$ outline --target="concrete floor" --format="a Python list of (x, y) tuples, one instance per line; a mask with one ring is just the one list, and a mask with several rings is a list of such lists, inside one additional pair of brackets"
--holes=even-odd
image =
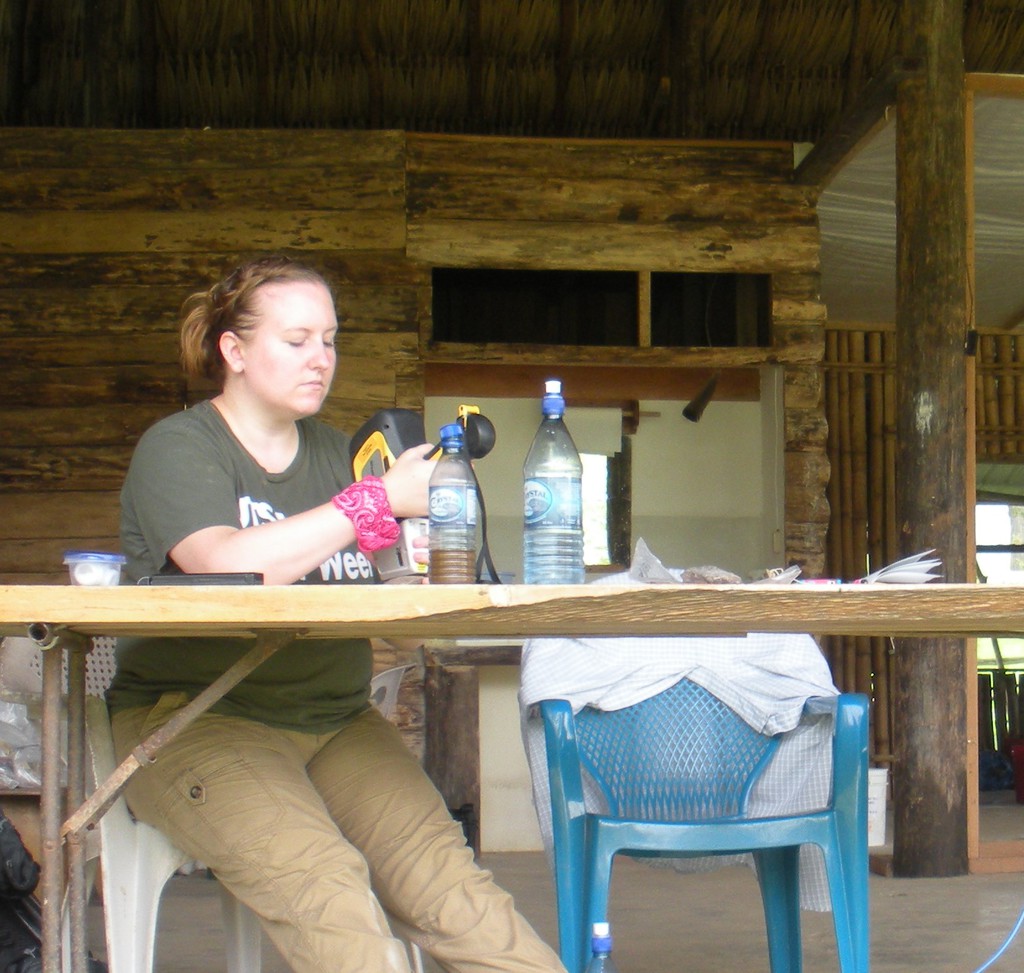
[[(745, 868), (728, 868), (704, 875), (682, 875), (621, 859), (616, 866), (611, 901), (616, 958), (621, 973), (769, 973), (760, 901), (753, 872)], [(871, 973), (974, 973), (1002, 946), (1024, 908), (1024, 874), (937, 879), (899, 879), (871, 876)], [(162, 900), (155, 973), (220, 973), (225, 967), (216, 883), (198, 874), (172, 878)], [(542, 853), (487, 853), (481, 861), (516, 898), (522, 912), (548, 942), (557, 942), (553, 893), (547, 865)], [(803, 913), (804, 973), (833, 973), (837, 970), (830, 914)], [(1024, 969), (1024, 930), (990, 969), (995, 973)], [(289, 968), (270, 944), (265, 942), (263, 973), (288, 973)], [(90, 905), (91, 942), (102, 944), (100, 905)], [(101, 957), (101, 945), (93, 951)]]

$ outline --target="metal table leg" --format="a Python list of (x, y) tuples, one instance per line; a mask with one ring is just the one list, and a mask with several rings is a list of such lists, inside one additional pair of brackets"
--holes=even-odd
[[(85, 797), (85, 710), (86, 656), (91, 647), (91, 640), (81, 639), (68, 646), (68, 770), (67, 807), (74, 808), (80, 806)], [(70, 932), (71, 973), (87, 973), (88, 954), (86, 928), (86, 913), (88, 894), (85, 881), (86, 837), (80, 833), (66, 838), (66, 855), (68, 863), (68, 909)]]
[[(62, 730), (63, 663), (66, 648), (84, 660), (87, 642), (83, 637), (66, 632), (56, 632), (40, 624), (29, 629), (29, 635), (42, 649), (42, 720), (41, 805), (42, 873), (40, 885), (42, 902), (42, 951), (43, 973), (62, 973), (62, 910), (65, 882), (65, 861), (60, 831), (64, 815), (62, 752), (64, 737)], [(80, 801), (84, 789), (83, 730), (79, 724), (68, 747), (68, 770), (69, 796)], [(80, 691), (84, 693), (84, 661), (81, 661)], [(76, 913), (80, 922), (84, 917), (82, 910)], [(69, 916), (74, 924), (76, 911)]]

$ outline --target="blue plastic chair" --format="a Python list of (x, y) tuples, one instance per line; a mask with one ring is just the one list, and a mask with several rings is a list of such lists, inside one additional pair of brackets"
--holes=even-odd
[[(802, 968), (799, 883), (799, 848), (805, 844), (819, 845), (824, 856), (841, 973), (868, 973), (867, 697), (856, 693), (815, 702), (835, 707), (832, 800), (826, 809), (781, 817), (753, 818), (745, 814), (749, 793), (777, 748), (778, 739), (757, 733), (711, 693), (685, 679), (664, 692), (629, 708), (606, 712), (587, 707), (574, 716), (566, 700), (545, 700), (540, 705), (545, 731), (553, 823), (554, 861), (561, 959), (570, 973), (583, 973), (592, 923), (607, 920), (608, 895), (614, 855), (679, 858), (752, 852), (764, 905), (771, 973), (798, 973)], [(605, 815), (584, 810), (583, 769), (595, 780), (610, 809)]]

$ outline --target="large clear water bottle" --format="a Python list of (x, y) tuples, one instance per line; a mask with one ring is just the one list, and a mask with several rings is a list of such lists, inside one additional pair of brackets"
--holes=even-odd
[(429, 579), (431, 583), (473, 583), (476, 579), (478, 496), (476, 482), (464, 444), (464, 431), (459, 423), (442, 426), (440, 431), (442, 452), (429, 481)]
[(618, 973), (618, 969), (612, 957), (612, 948), (613, 942), (609, 922), (598, 922), (593, 924), (591, 944), (591, 957), (586, 968), (586, 973)]
[(526, 584), (557, 584), (584, 583), (584, 571), (582, 512), (582, 465), (579, 454), (563, 420), (565, 405), (559, 380), (545, 382), (545, 394), (542, 401), (542, 420), (524, 464), (524, 549), (523, 579)]

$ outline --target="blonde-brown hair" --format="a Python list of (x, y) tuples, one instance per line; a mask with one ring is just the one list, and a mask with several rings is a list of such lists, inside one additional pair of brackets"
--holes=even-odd
[(229, 331), (240, 335), (258, 324), (259, 315), (254, 296), (257, 290), (266, 284), (290, 282), (307, 282), (320, 284), (330, 292), (330, 287), (320, 273), (306, 265), (284, 256), (275, 255), (258, 258), (241, 265), (207, 290), (194, 293), (183, 303), (180, 336), (180, 357), (182, 368), (189, 377), (222, 380), (224, 376), (224, 362), (219, 348), (220, 336)]

